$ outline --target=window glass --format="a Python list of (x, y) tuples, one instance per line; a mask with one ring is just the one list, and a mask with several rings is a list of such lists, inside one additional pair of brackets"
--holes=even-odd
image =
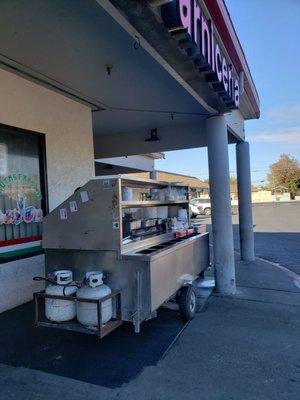
[(42, 223), (44, 212), (42, 205), (43, 191), (41, 185), (40, 167), (41, 163), (40, 144), (41, 136), (34, 134), (14, 130), (10, 128), (0, 127), (0, 261), (6, 260), (41, 250), (41, 243)]

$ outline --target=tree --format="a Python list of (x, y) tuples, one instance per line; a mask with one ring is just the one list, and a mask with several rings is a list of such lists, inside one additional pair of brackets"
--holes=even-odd
[(266, 191), (270, 191), (270, 186), (267, 184), (263, 185), (258, 185), (258, 188), (261, 190)]
[(274, 188), (278, 186), (282, 186), (287, 188), (291, 194), (295, 194), (300, 186), (300, 165), (299, 161), (295, 158), (291, 156), (286, 154), (282, 154), (279, 160), (271, 165), (269, 169), (268, 179), (272, 188)]
[(297, 192), (299, 188), (300, 190), (300, 178), (298, 179), (292, 179), (289, 183), (288, 188), (289, 186), (289, 190), (292, 195), (295, 195)]

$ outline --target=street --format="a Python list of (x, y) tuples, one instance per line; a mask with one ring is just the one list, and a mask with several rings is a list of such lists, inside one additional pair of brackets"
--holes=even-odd
[[(257, 257), (263, 258), (286, 267), (300, 275), (300, 202), (284, 202), (280, 203), (261, 204), (257, 203), (253, 205), (253, 216), (255, 247), (255, 253)], [(239, 236), (238, 215), (233, 215), (233, 222), (234, 242), (235, 250), (239, 252)], [(201, 216), (197, 219), (206, 224), (211, 224), (211, 217)]]

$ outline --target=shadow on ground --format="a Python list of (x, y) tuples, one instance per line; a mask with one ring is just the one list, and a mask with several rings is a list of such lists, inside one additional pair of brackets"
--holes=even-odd
[(156, 364), (183, 327), (183, 325), (178, 313), (167, 310), (159, 310), (158, 317), (142, 324), (140, 334), (135, 334), (131, 324), (124, 324), (118, 329), (99, 341), (96, 336), (47, 328), (33, 328), (33, 303), (28, 303), (0, 315), (0, 363), (37, 370), (111, 388), (117, 387), (134, 379), (145, 366)]

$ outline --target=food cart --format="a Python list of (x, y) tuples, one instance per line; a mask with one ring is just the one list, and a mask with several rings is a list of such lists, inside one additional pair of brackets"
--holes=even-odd
[[(75, 280), (81, 280), (86, 272), (93, 270), (101, 270), (105, 278), (105, 282), (112, 290), (111, 296), (115, 302), (114, 318), (110, 322), (115, 328), (123, 321), (132, 322), (139, 333), (141, 322), (154, 317), (158, 308), (165, 302), (171, 299), (178, 302), (181, 314), (186, 320), (192, 318), (195, 312), (196, 300), (193, 284), (194, 280), (209, 266), (209, 234), (196, 227), (190, 228), (189, 203), (189, 187), (151, 180), (142, 180), (124, 175), (97, 177), (91, 180), (78, 190), (45, 218), (43, 242), (46, 260), (46, 275), (56, 269), (67, 268), (72, 270)], [(37, 325), (62, 327), (62, 324), (41, 323), (37, 320)], [(98, 307), (99, 315), (101, 320), (101, 307)], [(98, 335), (103, 327), (99, 326)], [(87, 328), (83, 328), (87, 331), (95, 332)], [(77, 301), (75, 295), (71, 300)], [(69, 323), (67, 329), (72, 329)]]

